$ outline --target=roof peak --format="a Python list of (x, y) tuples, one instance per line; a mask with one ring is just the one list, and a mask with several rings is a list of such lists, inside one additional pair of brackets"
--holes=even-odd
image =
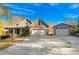
[(72, 27), (72, 26), (69, 25), (65, 23), (61, 23), (54, 26), (55, 27), (62, 24), (65, 25)]

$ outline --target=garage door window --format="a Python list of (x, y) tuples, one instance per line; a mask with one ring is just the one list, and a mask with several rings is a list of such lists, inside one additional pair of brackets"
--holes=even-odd
[(58, 27), (55, 29), (63, 29), (63, 27)]
[(69, 29), (67, 27), (63, 27), (63, 29)]
[(63, 27), (65, 26), (61, 27), (57, 27), (56, 29), (68, 29), (68, 27)]

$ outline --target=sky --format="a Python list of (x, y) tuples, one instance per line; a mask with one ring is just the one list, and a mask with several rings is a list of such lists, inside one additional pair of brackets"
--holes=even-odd
[(67, 21), (69, 16), (70, 17), (74, 20), (71, 20), (74, 22), (78, 20), (79, 16), (79, 4), (77, 3), (8, 3), (5, 5), (9, 6), (12, 13), (12, 15), (21, 16), (28, 18), (33, 21), (34, 21), (39, 18), (41, 18), (41, 19), (45, 21), (43, 22), (50, 23), (48, 24), (53, 23), (55, 23), (53, 24), (58, 23), (62, 23)]

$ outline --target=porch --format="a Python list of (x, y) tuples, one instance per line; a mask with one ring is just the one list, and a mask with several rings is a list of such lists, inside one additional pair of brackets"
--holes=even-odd
[(8, 27), (4, 29), (8, 30), (6, 32), (6, 34), (10, 35), (10, 37), (18, 37), (22, 35), (24, 33), (29, 33), (29, 27), (28, 26), (26, 27)]

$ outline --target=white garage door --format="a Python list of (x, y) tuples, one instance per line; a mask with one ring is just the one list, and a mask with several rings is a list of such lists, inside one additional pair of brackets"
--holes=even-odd
[(68, 29), (56, 29), (56, 35), (69, 35), (69, 33)]
[(44, 30), (32, 30), (32, 34), (35, 35), (45, 35), (46, 33), (46, 31)]

